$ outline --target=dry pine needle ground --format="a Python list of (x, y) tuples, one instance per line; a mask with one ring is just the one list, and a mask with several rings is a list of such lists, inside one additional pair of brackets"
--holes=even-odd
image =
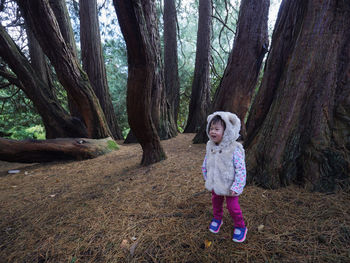
[[(233, 230), (228, 211), (224, 212), (224, 224), (219, 234), (215, 235), (209, 232), (207, 228), (212, 216), (210, 194), (205, 190), (200, 168), (205, 152), (205, 145), (192, 145), (193, 134), (180, 134), (175, 138), (162, 142), (168, 157), (166, 160), (148, 167), (140, 167), (141, 149), (138, 144), (122, 145), (120, 150), (92, 160), (29, 165), (0, 162), (0, 262), (68, 262), (72, 263), (85, 262), (350, 262), (350, 198), (348, 193), (338, 193), (329, 195), (318, 193), (311, 193), (296, 187), (290, 187), (277, 190), (267, 190), (252, 186), (247, 186), (240, 200), (241, 205), (249, 231), (246, 242), (242, 244), (233, 243), (231, 239)], [(21, 169), (18, 174), (7, 174), (8, 169)]]

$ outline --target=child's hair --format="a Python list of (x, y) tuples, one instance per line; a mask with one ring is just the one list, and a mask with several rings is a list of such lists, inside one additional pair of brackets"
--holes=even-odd
[(223, 126), (224, 130), (226, 129), (226, 125), (224, 121), (223, 120), (220, 115), (215, 115), (210, 122), (209, 128), (210, 130), (211, 125), (214, 124), (219, 123)]

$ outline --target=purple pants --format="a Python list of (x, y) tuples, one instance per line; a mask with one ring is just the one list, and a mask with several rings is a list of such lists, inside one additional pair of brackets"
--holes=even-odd
[[(227, 208), (232, 218), (234, 223), (234, 227), (243, 228), (245, 227), (245, 224), (243, 218), (242, 212), (238, 201), (239, 197), (237, 196), (226, 196), (226, 197), (226, 202)], [(223, 216), (223, 204), (225, 197), (225, 196), (223, 196), (217, 195), (213, 190), (212, 193), (212, 198), (213, 212), (214, 218), (218, 220), (222, 220)]]

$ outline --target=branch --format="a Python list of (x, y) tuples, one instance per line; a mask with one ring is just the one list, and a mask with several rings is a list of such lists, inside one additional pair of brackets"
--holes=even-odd
[(0, 12), (4, 11), (5, 5), (5, 0), (1, 0), (0, 3)]
[(24, 87), (23, 86), (19, 79), (13, 74), (9, 73), (9, 72), (2, 69), (0, 69), (0, 76), (1, 76), (7, 79), (11, 84), (15, 85), (20, 88)]
[(213, 18), (217, 19), (221, 24), (222, 22), (223, 27), (225, 27), (230, 31), (235, 34), (236, 32), (226, 25), (227, 24), (218, 17), (214, 15), (212, 15), (212, 19)]
[(10, 99), (16, 95), (20, 90), (19, 87), (12, 95), (5, 97), (0, 97), (0, 100), (4, 101)]
[(107, 0), (104, 0), (103, 4), (98, 8), (98, 12), (99, 12), (105, 7)]
[(12, 84), (10, 83), (4, 83), (6, 84), (2, 84), (0, 87), (0, 89), (4, 89), (10, 86)]
[(178, 36), (177, 39), (179, 40), (180, 44), (180, 51), (182, 55), (184, 58), (184, 60), (182, 61), (184, 61), (182, 66), (179, 66), (179, 70), (183, 68), (184, 67), (186, 63), (185, 60), (186, 62), (186, 57), (184, 53), (183, 48), (182, 42), (180, 36), (180, 31), (177, 15), (177, 11), (176, 14), (175, 19), (176, 19), (177, 35)]
[(220, 77), (216, 70), (213, 56), (210, 56), (211, 64), (210, 62), (211, 71), (219, 80), (220, 78)]
[(185, 90), (182, 94), (180, 91), (180, 97), (183, 96), (184, 96), (189, 99), (191, 98), (191, 96), (185, 93), (187, 92)]
[(225, 65), (226, 64), (220, 53), (211, 45), (211, 49), (217, 53), (223, 65)]

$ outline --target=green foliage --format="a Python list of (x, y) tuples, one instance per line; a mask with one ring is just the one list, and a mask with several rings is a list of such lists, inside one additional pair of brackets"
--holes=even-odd
[(10, 138), (13, 139), (29, 139), (27, 138), (33, 139), (44, 140), (45, 138), (45, 130), (43, 126), (39, 125), (36, 125), (28, 127), (20, 126), (15, 126), (9, 131), (11, 134)]
[(125, 128), (127, 129), (123, 129), (122, 132), (123, 138), (126, 138), (130, 131), (130, 128)]
[[(34, 108), (31, 101), (27, 98), (23, 92), (12, 86), (0, 90), (0, 97), (2, 98), (0, 101), (0, 132), (4, 135), (2, 136), (14, 139), (24, 139), (28, 138), (37, 139), (45, 139), (45, 133), (41, 118), (37, 113)], [(4, 82), (3, 78), (0, 82)]]
[(118, 150), (119, 148), (118, 144), (114, 141), (113, 140), (109, 140), (108, 142), (107, 140), (108, 149), (113, 150)]
[[(198, 1), (183, 1), (179, 0), (177, 4), (177, 15), (179, 28), (178, 43), (178, 53), (180, 85), (180, 105), (178, 119), (178, 125), (181, 131), (186, 125), (188, 114), (188, 107), (190, 100), (195, 63), (196, 49), (196, 44), (198, 17)], [(236, 26), (236, 22), (238, 15), (239, 1), (213, 1), (213, 8), (212, 35), (211, 39), (212, 45), (210, 67), (210, 75), (211, 95), (212, 99), (216, 90), (219, 85), (225, 69), (229, 55), (233, 45), (234, 33)]]
[(211, 78), (217, 83), (217, 79), (221, 79), (225, 68), (227, 63), (228, 57), (232, 49), (235, 35), (236, 28), (236, 24), (238, 19), (238, 13), (240, 1), (237, 0), (233, 1), (213, 1), (213, 10), (212, 31), (211, 40), (212, 44), (211, 57), (212, 55), (211, 68)]
[(126, 45), (124, 41), (121, 37), (117, 37), (111, 40), (106, 40), (103, 46), (103, 52), (105, 61), (107, 77), (108, 84), (112, 100), (112, 102), (118, 121), (118, 123), (124, 135), (129, 128), (127, 117), (126, 104), (126, 97), (127, 83), (128, 69), (126, 49)]

